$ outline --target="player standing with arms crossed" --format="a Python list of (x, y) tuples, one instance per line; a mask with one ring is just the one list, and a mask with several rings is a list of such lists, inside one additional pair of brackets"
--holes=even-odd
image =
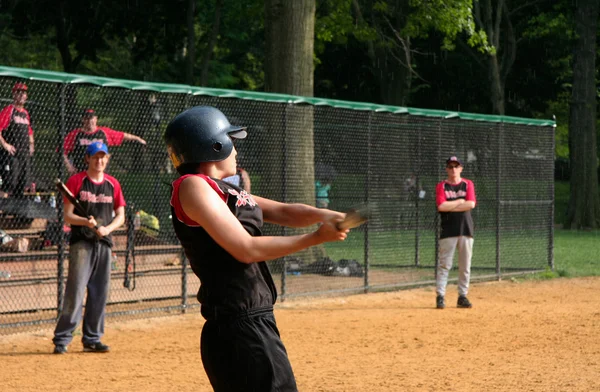
[(73, 332), (81, 319), (83, 303), (87, 287), (87, 298), (83, 320), (82, 339), (84, 352), (108, 352), (110, 347), (100, 342), (104, 332), (105, 307), (108, 297), (110, 282), (112, 237), (111, 232), (123, 225), (125, 202), (119, 181), (104, 172), (110, 158), (107, 147), (103, 142), (97, 141), (89, 145), (85, 151), (85, 160), (88, 165), (88, 169), (69, 178), (66, 186), (88, 212), (89, 219), (80, 215), (68, 200), (64, 197), (64, 219), (72, 228), (70, 240), (69, 261), (69, 269), (65, 292), (65, 300), (54, 333), (54, 354), (63, 354), (67, 352), (67, 346), (73, 339)]
[(454, 252), (458, 247), (459, 255), (458, 297), (457, 308), (471, 308), (472, 304), (467, 297), (469, 287), (472, 252), (473, 245), (474, 223), (470, 212), (476, 205), (475, 191), (473, 182), (461, 177), (463, 167), (462, 163), (455, 155), (446, 160), (447, 179), (439, 183), (436, 188), (436, 202), (441, 221), (441, 230), (439, 242), (439, 263), (436, 278), (436, 308), (441, 309), (445, 308), (445, 295), (449, 272), (452, 267)]
[[(199, 277), (201, 284), (197, 297), (201, 305), (201, 313), (206, 320), (201, 335), (201, 355), (204, 368), (215, 391), (297, 391), (294, 375), (284, 346), (280, 338), (273, 313), (277, 292), (265, 260), (272, 260), (324, 242), (345, 240), (348, 230), (338, 230), (334, 224), (345, 217), (342, 213), (301, 204), (286, 204), (248, 194), (243, 189), (221, 180), (236, 173), (236, 152), (232, 139), (243, 139), (247, 136), (246, 128), (231, 125), (225, 115), (215, 107), (193, 107), (176, 116), (167, 127), (165, 138), (170, 158), (181, 176), (174, 181), (171, 201), (173, 225), (194, 273)], [(292, 236), (261, 236), (263, 221), (291, 227), (303, 227), (321, 223), (317, 231), (307, 234)]]

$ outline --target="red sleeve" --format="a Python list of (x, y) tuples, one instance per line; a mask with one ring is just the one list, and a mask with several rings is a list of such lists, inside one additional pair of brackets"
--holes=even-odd
[(219, 195), (225, 203), (227, 199), (227, 195), (221, 190), (216, 182), (209, 177), (201, 174), (197, 175), (193, 174), (189, 174), (180, 177), (172, 183), (173, 190), (170, 204), (174, 208), (176, 217), (179, 221), (189, 226), (198, 227), (198, 223), (194, 221), (186, 215), (180, 202), (179, 197), (179, 191), (182, 181), (186, 178), (194, 175), (203, 178)]
[(440, 182), (436, 187), (436, 205), (438, 206), (447, 201), (444, 189), (444, 182)]
[(75, 129), (68, 133), (64, 140), (63, 148), (64, 150), (64, 154), (66, 155), (70, 154), (73, 150), (74, 148), (75, 140), (77, 133), (81, 130), (79, 129)]
[(113, 208), (115, 211), (120, 207), (125, 207), (126, 205), (125, 199), (122, 190), (120, 183), (113, 177), (106, 174), (105, 175), (106, 179), (113, 184), (114, 189), (113, 202)]
[[(85, 172), (81, 172), (70, 177), (67, 181), (65, 185), (71, 192), (75, 197), (76, 198), (77, 198), (83, 182), (84, 177), (85, 178), (86, 174)], [(70, 203), (67, 198), (63, 196), (63, 201), (66, 205), (66, 203)]]
[(468, 201), (472, 201), (476, 203), (475, 189), (474, 186), (473, 182), (469, 180), (465, 180), (465, 181), (467, 184), (467, 195), (465, 200)]
[(0, 113), (0, 133), (7, 128), (10, 122), (11, 117), (13, 110), (13, 105), (7, 105)]
[(124, 137), (124, 133), (120, 131), (115, 130), (105, 127), (98, 127), (98, 129), (104, 132), (107, 138), (107, 142), (109, 146), (119, 146), (122, 144)]

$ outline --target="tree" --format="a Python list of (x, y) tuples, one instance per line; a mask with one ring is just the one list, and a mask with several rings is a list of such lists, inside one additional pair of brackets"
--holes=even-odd
[[(318, 22), (317, 38), (322, 41), (347, 46), (348, 39), (358, 41), (362, 46), (360, 50), (368, 56), (370, 77), (378, 83), (379, 95), (374, 101), (392, 105), (405, 106), (409, 102), (411, 93), (414, 89), (413, 81), (423, 79), (419, 74), (415, 54), (420, 52), (419, 47), (414, 46), (414, 39), (427, 37), (429, 32), (438, 31), (443, 35), (443, 48), (451, 49), (456, 38), (462, 32), (466, 32), (469, 37), (468, 41), (470, 45), (485, 48), (485, 33), (476, 31), (471, 10), (473, 0), (457, 0), (453, 1), (439, 0), (390, 0), (386, 1), (360, 0), (326, 0), (320, 11), (323, 15)], [(359, 70), (363, 67), (352, 67), (352, 71)]]
[(597, 0), (578, 0), (576, 3), (575, 18), (577, 38), (574, 50), (573, 65), (573, 81), (569, 127), (569, 139), (571, 170), (571, 191), (565, 228), (597, 228), (600, 223), (600, 203), (598, 191), (598, 165), (596, 123), (597, 98), (596, 81), (596, 54), (598, 19), (600, 6)]
[(210, 63), (212, 56), (214, 50), (216, 45), (220, 30), (221, 14), (223, 6), (223, 0), (216, 0), (215, 6), (214, 19), (208, 41), (206, 50), (204, 51), (204, 55), (202, 59), (200, 85), (203, 86), (207, 86), (210, 67)]
[(196, 46), (195, 25), (194, 21), (195, 17), (196, 5), (196, 0), (188, 0), (187, 3), (186, 19), (187, 31), (187, 36), (186, 69), (186, 83), (190, 85), (194, 84), (194, 66), (196, 58)]
[[(266, 0), (265, 7), (266, 55), (265, 62), (265, 91), (302, 96), (313, 96), (314, 67), (313, 62), (315, 16), (315, 0), (300, 0), (291, 2), (279, 0)], [(313, 112), (310, 106), (292, 108), (285, 111), (286, 125), (283, 129), (285, 144), (278, 153), (285, 151), (287, 155), (277, 162), (285, 162), (284, 172), (286, 177), (280, 180), (286, 181), (289, 200), (315, 205), (314, 178)]]
[[(265, 91), (303, 96), (313, 96), (314, 72), (313, 58), (314, 50), (315, 14), (316, 6), (315, 0), (297, 0), (293, 1), (277, 0), (265, 0), (265, 11), (266, 54), (265, 59)], [(284, 108), (285, 125), (281, 129), (280, 124), (271, 124), (269, 135), (282, 134), (280, 148), (270, 150), (275, 156), (270, 158), (272, 162), (283, 162), (283, 171), (277, 167), (272, 167), (270, 178), (279, 180), (278, 184), (284, 184), (285, 194), (283, 195), (286, 202), (299, 202), (315, 206), (313, 119), (313, 106), (294, 105)]]

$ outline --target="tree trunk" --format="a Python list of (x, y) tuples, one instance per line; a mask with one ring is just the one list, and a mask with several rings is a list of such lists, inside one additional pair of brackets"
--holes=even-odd
[(496, 55), (490, 55), (488, 62), (489, 66), (488, 67), (490, 86), (490, 92), (491, 90), (490, 98), (492, 107), (492, 111), (494, 114), (505, 115), (504, 84), (504, 80), (502, 80), (500, 73), (500, 69), (498, 63), (498, 59)]
[(265, 77), (265, 91), (306, 96), (313, 96), (314, 74), (313, 56), (314, 52), (314, 32), (316, 7), (315, 0), (297, 0), (293, 1), (275, 0), (266, 0), (265, 4), (266, 10), (267, 57)]
[(61, 56), (64, 71), (70, 73), (75, 73), (76, 66), (74, 63), (69, 47), (69, 43), (66, 25), (66, 18), (65, 9), (66, 5), (64, 0), (58, 2), (56, 21), (55, 20), (56, 27), (56, 40), (57, 48)]
[[(277, 0), (265, 0), (266, 55), (265, 68), (265, 91), (303, 96), (313, 96), (314, 74), (314, 35), (316, 4), (315, 0), (297, 0), (293, 1)], [(273, 183), (272, 192), (276, 189), (284, 189), (283, 202), (299, 202), (315, 206), (313, 118), (313, 107), (306, 105), (288, 105), (283, 110), (283, 122), (270, 124), (269, 134), (274, 135), (282, 134), (281, 149), (266, 149), (262, 152), (270, 155), (265, 161), (276, 163), (282, 162), (283, 166), (273, 164), (267, 178), (280, 182)], [(312, 256), (306, 261), (313, 262)], [(304, 253), (303, 257), (307, 256), (310, 251)]]
[(215, 11), (214, 20), (205, 54), (202, 61), (201, 86), (207, 86), (208, 82), (210, 63), (214, 49), (216, 45), (220, 31), (220, 24), (222, 8), (223, 4), (223, 0), (217, 0), (215, 6)]
[(599, 8), (598, 0), (578, 0), (576, 4), (575, 17), (577, 40), (574, 50), (573, 69), (573, 82), (569, 126), (571, 177), (571, 191), (565, 227), (578, 229), (585, 228), (598, 228), (600, 221), (600, 204), (598, 190), (598, 178), (597, 169), (598, 165), (596, 131), (596, 96), (595, 73), (596, 40)]
[[(265, 91), (303, 96), (313, 96), (314, 68), (313, 62), (315, 13), (316, 7), (315, 0), (298, 0), (294, 1), (266, 0), (266, 34), (267, 48), (265, 78)], [(287, 200), (315, 205), (314, 179), (313, 111), (311, 106), (293, 106), (286, 110), (285, 133), (284, 138), (286, 157), (273, 162), (284, 162), (285, 166)]]
[[(510, 18), (510, 13), (505, 0), (481, 0), (473, 3), (473, 14), (477, 26), (483, 29), (486, 33), (489, 45), (495, 48), (496, 52), (488, 54), (487, 68), (490, 92), (490, 102), (493, 114), (505, 115), (505, 87), (507, 78), (510, 73), (516, 57), (516, 53), (517, 43), (514, 30)], [(472, 49), (467, 48), (473, 57), (475, 55)]]
[(187, 45), (186, 62), (185, 83), (189, 85), (194, 85), (194, 70), (196, 46), (195, 43), (196, 40), (195, 35), (194, 23), (195, 9), (195, 4), (196, 0), (188, 0), (187, 5), (187, 13), (186, 17), (187, 27)]

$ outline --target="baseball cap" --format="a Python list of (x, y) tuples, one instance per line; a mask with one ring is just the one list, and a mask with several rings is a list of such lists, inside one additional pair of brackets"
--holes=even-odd
[(94, 109), (84, 109), (83, 114), (82, 112), (82, 117), (84, 118), (93, 117), (97, 116), (97, 115)]
[(98, 153), (101, 152), (108, 154), (108, 147), (104, 143), (100, 141), (98, 141), (91, 143), (86, 149), (86, 155), (93, 156)]
[(461, 160), (458, 157), (454, 156), (450, 156), (446, 161), (446, 165), (449, 165), (451, 163), (457, 163), (461, 166), (463, 166), (463, 164)]
[(27, 85), (26, 84), (21, 82), (18, 82), (13, 86), (12, 91), (13, 93), (17, 91), (27, 91), (28, 89)]

